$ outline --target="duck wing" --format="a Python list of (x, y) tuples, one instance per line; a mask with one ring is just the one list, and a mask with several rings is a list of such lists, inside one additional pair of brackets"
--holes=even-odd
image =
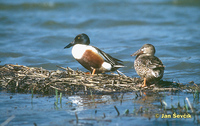
[(141, 59), (142, 64), (143, 64), (147, 67), (151, 69), (165, 68), (163, 67), (165, 67), (160, 59), (155, 56), (143, 56)]
[(116, 67), (123, 67), (125, 66), (121, 63), (124, 62), (120, 60), (115, 58), (108, 54), (99, 49), (100, 48), (94, 47), (104, 59), (105, 61), (109, 63), (113, 66)]

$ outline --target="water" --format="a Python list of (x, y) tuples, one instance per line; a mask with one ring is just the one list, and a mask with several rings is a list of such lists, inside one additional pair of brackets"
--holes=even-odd
[[(94, 99), (91, 99), (91, 95), (85, 95), (63, 96), (61, 105), (59, 102), (58, 107), (55, 106), (56, 98), (51, 96), (47, 97), (42, 97), (35, 95), (31, 99), (31, 95), (23, 94), (15, 94), (0, 92), (0, 123), (4, 121), (8, 118), (14, 115), (14, 119), (8, 125), (28, 125), (32, 126), (33, 124), (42, 125), (77, 125), (75, 124), (82, 125), (134, 125), (132, 124), (141, 125), (158, 125), (162, 124), (166, 125), (168, 121), (169, 125), (192, 125), (196, 123), (193, 120), (193, 114), (191, 119), (175, 119), (171, 118), (169, 119), (165, 119), (161, 118), (161, 116), (157, 119), (154, 118), (154, 114), (150, 115), (150, 119), (144, 114), (135, 115), (129, 114), (131, 115), (126, 116), (125, 112), (128, 108), (131, 114), (134, 110), (134, 108), (136, 112), (142, 105), (144, 110), (147, 108), (152, 109), (158, 113), (161, 111), (157, 108), (153, 108), (152, 105), (160, 104), (158, 99), (162, 97), (149, 97), (146, 104), (142, 99), (135, 99), (135, 93), (127, 93), (123, 95), (122, 103), (119, 99), (122, 97), (122, 94), (104, 95), (93, 95)], [(165, 93), (166, 97), (163, 99), (168, 103), (166, 108), (170, 108), (172, 104), (175, 108), (179, 101), (182, 107), (184, 105), (185, 94), (167, 96), (167, 93)], [(118, 117), (113, 105), (117, 107), (120, 113)], [(193, 106), (199, 110), (199, 105), (191, 101), (193, 104)], [(75, 112), (77, 113), (79, 121), (78, 124), (76, 121)], [(192, 95), (187, 95), (190, 100), (193, 99)], [(150, 101), (151, 104), (147, 104)]]
[(156, 49), (156, 54), (162, 61), (166, 67), (163, 80), (176, 81), (186, 84), (191, 81), (193, 81), (199, 85), (200, 79), (200, 57), (199, 53), (200, 43), (200, 12), (200, 0), (166, 0), (162, 1), (156, 0), (142, 0), (130, 1), (132, 0), (118, 1), (107, 0), (101, 1), (92, 1), (88, 0), (83, 2), (79, 0), (75, 1), (54, 0), (48, 1), (31, 0), (27, 1), (23, 0), (14, 1), (10, 0), (0, 1), (0, 57), (1, 65), (8, 64), (16, 64), (29, 66), (42, 67), (49, 70), (53, 70), (58, 69), (56, 65), (87, 71), (71, 56), (71, 49), (63, 49), (68, 43), (72, 41), (77, 34), (86, 33), (90, 37), (91, 45), (96, 46), (112, 56), (124, 61), (125, 68), (119, 70), (128, 76), (135, 77), (139, 77), (136, 73), (133, 67), (134, 58), (129, 56), (134, 52), (140, 48), (144, 43), (150, 43), (154, 45)]
[(133, 64), (134, 58), (129, 55), (141, 47), (144, 43), (150, 43), (154, 45), (157, 51), (156, 54), (163, 62), (166, 67), (164, 78), (162, 79), (179, 81), (185, 83), (192, 81), (199, 83), (199, 73), (200, 69), (199, 64), (200, 30), (200, 13), (193, 13), (199, 11), (200, 7), (200, 2), (195, 0), (189, 2), (180, 0), (180, 1), (135, 1), (114, 1), (102, 1), (96, 2), (86, 1), (84, 5), (83, 3), (78, 1), (31, 1), (27, 2), (22, 0), (23, 1), (5, 1), (0, 3), (1, 22), (0, 25), (1, 45), (0, 50), (1, 60), (1, 64), (18, 64), (32, 66), (43, 67), (47, 69), (57, 69), (56, 65), (73, 68), (74, 69), (78, 68), (85, 71), (85, 69), (74, 60), (71, 54), (71, 49), (64, 50), (63, 47), (73, 40), (76, 35), (80, 33), (87, 33), (91, 40), (91, 44), (98, 47), (108, 53), (117, 58), (122, 60), (127, 67), (120, 70), (129, 76), (137, 76), (133, 68)]

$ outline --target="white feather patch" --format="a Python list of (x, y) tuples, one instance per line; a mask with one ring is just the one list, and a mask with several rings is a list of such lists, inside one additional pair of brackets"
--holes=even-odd
[(157, 78), (161, 76), (163, 74), (158, 71), (152, 71), (151, 74), (152, 72), (153, 76)]
[(108, 70), (111, 70), (112, 67), (111, 64), (107, 63), (108, 62), (103, 62), (102, 67), (103, 67)]
[(86, 50), (92, 50), (94, 52), (98, 53), (98, 52), (94, 47), (87, 45), (77, 44), (73, 46), (72, 50), (72, 54), (75, 59), (81, 59)]

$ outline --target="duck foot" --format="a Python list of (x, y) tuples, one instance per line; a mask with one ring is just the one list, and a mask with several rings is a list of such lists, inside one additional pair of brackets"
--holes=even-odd
[(147, 87), (146, 82), (146, 78), (144, 76), (144, 84), (140, 87)]
[(93, 76), (95, 73), (96, 69), (93, 69), (92, 74)]
[(85, 72), (86, 75), (92, 74), (89, 72)]

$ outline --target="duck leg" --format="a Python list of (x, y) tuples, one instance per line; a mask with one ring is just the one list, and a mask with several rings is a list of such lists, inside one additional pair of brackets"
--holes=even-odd
[(95, 73), (96, 69), (93, 69), (92, 74), (93, 76)]
[(144, 76), (144, 84), (140, 87), (146, 87), (147, 86), (146, 83), (146, 78)]
[(88, 72), (85, 72), (85, 74), (87, 74), (88, 75), (92, 73)]

